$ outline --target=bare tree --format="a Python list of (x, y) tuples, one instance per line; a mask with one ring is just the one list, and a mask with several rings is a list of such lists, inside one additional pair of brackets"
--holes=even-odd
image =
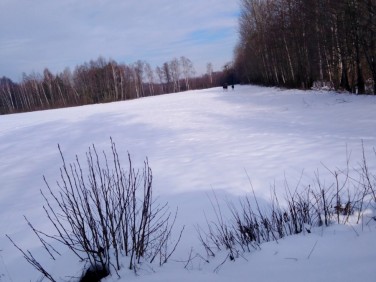
[(171, 91), (175, 92), (179, 92), (180, 90), (180, 82), (181, 70), (179, 61), (176, 57), (169, 62), (169, 67), (172, 80), (173, 90)]
[(166, 83), (166, 90), (168, 93), (172, 91), (171, 89), (172, 77), (169, 63), (167, 62), (165, 62), (162, 67), (163, 74), (164, 80)]
[(191, 88), (190, 82), (191, 78), (195, 75), (195, 72), (194, 67), (192, 61), (184, 56), (182, 56), (181, 58), (180, 56), (180, 61), (183, 71), (184, 80), (185, 84), (185, 88), (186, 90), (190, 90)]
[(154, 95), (154, 83), (155, 85), (154, 78), (154, 73), (149, 63), (145, 63), (144, 67), (146, 75), (148, 79), (149, 91), (150, 95)]
[(158, 65), (156, 68), (156, 73), (159, 79), (160, 91), (160, 93), (165, 93), (166, 89), (165, 88), (164, 72), (162, 67), (161, 69)]
[(209, 84), (212, 85), (213, 83), (213, 67), (212, 63), (208, 62), (210, 63), (207, 63), (206, 69), (209, 81)]
[(145, 62), (140, 60), (138, 60), (135, 64), (134, 62), (133, 68), (135, 79), (134, 77), (135, 83), (135, 87), (137, 98), (145, 96), (144, 95), (143, 82), (144, 72), (144, 68)]

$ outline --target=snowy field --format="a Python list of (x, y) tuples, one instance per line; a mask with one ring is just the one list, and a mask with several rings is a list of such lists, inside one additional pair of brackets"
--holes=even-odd
[[(353, 226), (334, 226), (316, 230), (311, 234), (303, 234), (264, 244), (259, 251), (255, 251), (233, 262), (227, 262), (218, 271), (212, 272), (223, 260), (220, 255), (209, 264), (198, 260), (185, 267), (190, 250), (203, 255), (194, 227), (195, 224), (205, 224), (204, 212), (209, 216), (211, 211), (208, 195), (214, 190), (220, 199), (234, 199), (251, 191), (248, 174), (258, 198), (268, 201), (272, 184), (278, 195), (284, 195), (283, 184), (286, 179), (294, 187), (301, 177), (301, 184), (310, 184), (318, 173), (323, 180), (333, 182), (326, 167), (333, 169), (346, 167), (346, 159), (350, 154), (350, 168), (361, 161), (363, 140), (370, 170), (376, 171), (376, 158), (372, 149), (376, 146), (376, 97), (311, 91), (285, 90), (252, 86), (236, 86), (234, 91), (225, 92), (220, 88), (172, 94), (129, 101), (29, 113), (0, 116), (0, 281), (37, 281), (42, 276), (23, 260), (22, 256), (10, 243), (5, 234), (9, 235), (19, 244), (37, 254), (43, 253), (39, 242), (28, 228), (23, 214), (40, 229), (48, 227), (42, 208), (43, 201), (38, 190), (44, 189), (43, 174), (52, 185), (59, 179), (60, 158), (57, 146), (59, 143), (67, 162), (73, 162), (76, 154), (84, 163), (85, 153), (93, 143), (99, 151), (110, 151), (110, 136), (116, 144), (121, 159), (126, 160), (127, 150), (131, 155), (135, 166), (140, 167), (147, 156), (154, 175), (153, 190), (162, 202), (168, 202), (172, 210), (179, 208), (177, 227), (186, 226), (181, 242), (170, 263), (163, 267), (145, 266), (138, 277), (124, 269), (122, 281), (252, 281), (372, 281), (376, 280), (376, 224)], [(73, 281), (70, 276), (79, 275), (80, 267), (74, 259), (63, 259), (48, 268), (63, 281)], [(105, 281), (119, 281), (115, 276)], [(49, 261), (45, 255), (47, 266)]]

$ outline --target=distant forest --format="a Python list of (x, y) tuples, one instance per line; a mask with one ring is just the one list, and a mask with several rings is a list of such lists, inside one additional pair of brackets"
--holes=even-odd
[(102, 58), (78, 66), (72, 71), (67, 69), (61, 73), (54, 75), (46, 68), (43, 73), (24, 74), (21, 82), (16, 83), (5, 77), (0, 79), (0, 114), (4, 114), (124, 100), (194, 89), (199, 89), (235, 83), (251, 83), (272, 86), (307, 89), (313, 88), (343, 90), (359, 94), (376, 94), (376, 0), (241, 0), (241, 13), (239, 17), (239, 41), (235, 49), (233, 62), (226, 64), (220, 72), (214, 72), (212, 65), (208, 62), (206, 75), (196, 76), (192, 61), (185, 57), (174, 58), (153, 70), (146, 61), (138, 61), (130, 65), (122, 64)]
[(21, 82), (17, 83), (6, 77), (0, 78), (0, 114), (6, 114), (82, 105), (125, 100), (176, 92), (219, 86), (233, 78), (233, 70), (229, 65), (224, 67), (223, 71), (214, 72), (212, 64), (208, 62), (206, 75), (195, 76), (195, 69), (190, 59), (183, 56), (178, 59), (174, 58), (153, 70), (149, 63), (140, 60), (130, 65), (120, 64), (113, 60), (107, 60), (101, 57), (96, 60), (77, 66), (72, 73), (68, 68), (61, 73), (54, 75), (46, 68), (42, 74), (34, 73), (28, 75), (24, 74)]
[(361, 94), (368, 93), (376, 93), (376, 0), (241, 0), (240, 31), (240, 40), (235, 52), (234, 64), (239, 78), (244, 83), (254, 83), (307, 89), (313, 87), (327, 87), (333, 89), (339, 89)]

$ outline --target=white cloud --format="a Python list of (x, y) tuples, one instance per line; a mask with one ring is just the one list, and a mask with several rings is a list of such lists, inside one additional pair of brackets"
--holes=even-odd
[(19, 78), (22, 72), (42, 71), (45, 66), (55, 72), (61, 71), (67, 66), (72, 68), (76, 65), (101, 56), (114, 59), (119, 62), (129, 63), (138, 59), (144, 59), (155, 65), (182, 55), (191, 59), (199, 72), (204, 71), (207, 62), (216, 60), (220, 64), (231, 60), (233, 48), (237, 39), (237, 13), (239, 9), (237, 0), (193, 0), (189, 1), (179, 0), (141, 0), (135, 1), (85, 0), (66, 0), (62, 1), (40, 0), (1, 0), (0, 7), (2, 14), (0, 21), (0, 33), (2, 38), (0, 42), (0, 76), (4, 75), (15, 79)]

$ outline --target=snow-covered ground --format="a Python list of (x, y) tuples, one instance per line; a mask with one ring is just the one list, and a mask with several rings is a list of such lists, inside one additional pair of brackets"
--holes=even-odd
[[(115, 141), (121, 158), (125, 160), (127, 151), (131, 154), (135, 166), (140, 166), (147, 156), (155, 178), (152, 186), (162, 202), (167, 201), (172, 209), (179, 207), (177, 226), (186, 226), (180, 245), (171, 262), (162, 268), (146, 266), (137, 276), (124, 270), (124, 281), (238, 281), (245, 280), (268, 281), (376, 281), (376, 225), (338, 226), (316, 230), (310, 234), (294, 236), (262, 245), (261, 250), (253, 252), (233, 262), (227, 262), (216, 272), (212, 272), (223, 260), (220, 255), (208, 264), (198, 259), (185, 267), (191, 249), (202, 255), (194, 224), (204, 224), (204, 213), (210, 214), (209, 194), (214, 190), (220, 199), (233, 199), (250, 191), (249, 175), (255, 192), (260, 199), (268, 200), (271, 185), (275, 185), (278, 194), (282, 195), (284, 179), (294, 186), (302, 176), (302, 183), (311, 183), (318, 172), (323, 180), (333, 182), (326, 168), (345, 168), (347, 155), (351, 155), (351, 165), (355, 166), (361, 159), (363, 142), (370, 170), (376, 171), (376, 158), (372, 150), (376, 145), (376, 97), (324, 92), (289, 90), (251, 86), (236, 86), (234, 91), (225, 92), (220, 88), (172, 94), (129, 101), (4, 116), (0, 116), (0, 281), (36, 281), (40, 276), (22, 257), (5, 236), (9, 235), (22, 246), (38, 254), (42, 252), (39, 242), (26, 226), (23, 214), (39, 228), (48, 227), (42, 208), (43, 201), (38, 190), (44, 189), (43, 174), (52, 185), (59, 177), (60, 157), (56, 144), (60, 144), (67, 162), (73, 162), (76, 154), (84, 161), (89, 146), (94, 143), (98, 151), (110, 149), (110, 136)], [(62, 259), (61, 263), (51, 267), (51, 272), (59, 274), (63, 281), (69, 281), (69, 275), (77, 275), (79, 268), (74, 259)], [(116, 276), (105, 281), (118, 281)]]

